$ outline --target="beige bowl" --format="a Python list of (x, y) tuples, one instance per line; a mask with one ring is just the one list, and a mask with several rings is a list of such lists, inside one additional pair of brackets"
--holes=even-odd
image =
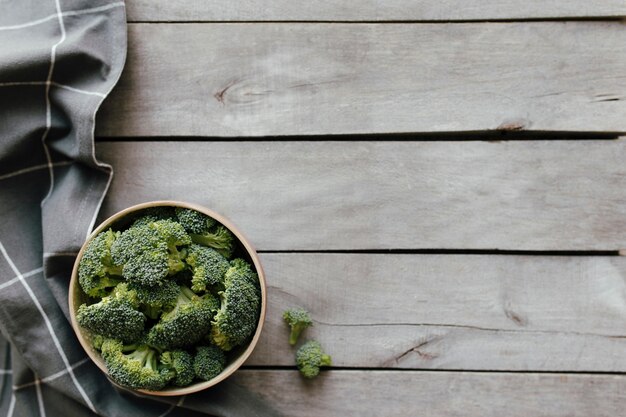
[(264, 273), (258, 255), (250, 243), (236, 227), (226, 218), (204, 207), (188, 203), (175, 201), (154, 201), (140, 204), (130, 207), (117, 213), (106, 220), (95, 229), (81, 248), (76, 259), (72, 273), (69, 289), (69, 308), (72, 326), (80, 343), (94, 363), (107, 375), (107, 370), (103, 360), (98, 351), (91, 346), (88, 337), (88, 332), (77, 323), (76, 314), (78, 307), (89, 298), (83, 292), (78, 282), (78, 266), (88, 242), (99, 233), (115, 224), (124, 226), (124, 219), (130, 220), (127, 215), (152, 207), (163, 206), (179, 207), (193, 209), (212, 217), (226, 227), (238, 238), (241, 248), (245, 250), (247, 260), (252, 263), (258, 275), (261, 291), (261, 308), (258, 325), (252, 339), (248, 345), (239, 347), (228, 353), (229, 361), (223, 371), (216, 377), (208, 381), (199, 382), (183, 388), (168, 388), (161, 391), (153, 391), (140, 389), (136, 390), (128, 390), (156, 396), (174, 396), (191, 394), (208, 388), (221, 382), (237, 370), (251, 354), (259, 339), (265, 318), (267, 301), (266, 292), (266, 283)]

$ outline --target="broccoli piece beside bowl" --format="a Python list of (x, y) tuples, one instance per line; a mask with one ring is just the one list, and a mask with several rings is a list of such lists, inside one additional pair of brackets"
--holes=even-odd
[(320, 373), (320, 367), (332, 365), (331, 357), (323, 351), (320, 343), (314, 340), (310, 340), (301, 346), (296, 353), (296, 364), (302, 376), (309, 379), (315, 378)]
[(283, 318), (288, 325), (289, 325), (291, 330), (289, 338), (289, 344), (293, 346), (296, 344), (300, 335), (306, 328), (311, 326), (313, 323), (310, 316), (308, 312), (302, 308), (292, 308), (287, 310), (283, 314)]

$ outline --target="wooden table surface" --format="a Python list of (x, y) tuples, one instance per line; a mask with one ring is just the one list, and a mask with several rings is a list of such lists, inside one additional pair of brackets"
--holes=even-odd
[[(445, 0), (365, 0), (358, 2), (304, 0), (128, 0), (129, 50), (125, 73), (98, 116), (98, 155), (116, 169), (100, 218), (132, 204), (155, 199), (179, 199), (203, 204), (231, 218), (257, 246), (267, 273), (269, 300), (267, 324), (255, 353), (234, 378), (290, 416), (618, 416), (626, 409), (626, 258), (618, 255), (626, 248), (626, 140), (620, 138), (626, 131), (626, 2), (622, 0)], [(309, 309), (316, 323), (305, 336), (318, 339), (332, 356), (335, 364), (315, 381), (304, 381), (297, 373), (281, 311), (295, 304)]]

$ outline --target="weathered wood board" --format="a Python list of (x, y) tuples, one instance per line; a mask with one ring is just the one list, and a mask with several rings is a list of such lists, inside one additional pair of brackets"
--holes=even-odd
[(262, 259), (268, 282), (269, 303), (266, 324), (260, 341), (248, 365), (277, 366), (294, 365), (294, 350), (287, 342), (289, 331), (281, 316), (288, 307), (302, 306), (311, 312), (315, 324), (303, 334), (302, 339), (313, 338), (319, 340), (332, 355), (335, 366), (365, 368), (417, 368), (467, 370), (595, 371), (626, 372), (626, 257), (561, 257), (523, 256), (336, 254), (263, 254)]
[[(587, 375), (433, 372), (399, 371), (324, 371), (316, 381), (303, 381), (295, 371), (242, 370), (233, 375), (236, 382), (251, 389), (288, 416), (295, 417), (330, 416), (393, 417), (420, 416), (429, 417), (452, 416), (481, 417), (517, 417), (540, 416), (563, 417), (614, 417), (622, 414), (626, 403), (626, 377), (622, 375)], [(185, 401), (186, 406), (192, 406), (196, 400), (192, 397)]]
[(626, 29), (621, 22), (529, 22), (523, 23), (429, 24), (130, 24), (127, 68), (112, 95), (107, 99), (100, 114), (97, 132), (100, 136), (249, 136), (481, 131), (497, 129), (508, 130), (626, 132)]
[(201, 203), (231, 218), (260, 250), (398, 249), (615, 250), (626, 248), (626, 163), (626, 140), (608, 141), (548, 141), (466, 142), (106, 142), (97, 144), (99, 158), (115, 166), (115, 176), (101, 213), (105, 217), (131, 204), (158, 199), (177, 199)]
[(449, 0), (436, 2), (424, 0), (375, 0), (347, 1), (309, 0), (257, 0), (235, 1), (203, 0), (129, 0), (127, 4), (129, 20), (134, 21), (414, 21), (427, 20), (438, 21), (461, 20), (525, 19), (583, 17), (616, 17), (626, 15), (626, 3), (620, 0), (589, 1), (585, 0), (504, 0)]

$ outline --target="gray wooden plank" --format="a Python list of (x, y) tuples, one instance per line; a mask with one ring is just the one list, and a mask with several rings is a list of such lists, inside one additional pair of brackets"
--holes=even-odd
[(129, 21), (136, 21), (390, 21), (417, 21), (421, 20), (444, 21), (456, 20), (552, 18), (581, 17), (616, 17), (626, 15), (626, 4), (620, 0), (589, 1), (585, 0), (521, 0), (450, 0), (434, 2), (425, 0), (361, 0), (357, 2), (336, 2), (325, 0), (253, 0), (230, 2), (214, 0), (132, 0), (127, 3)]
[(158, 199), (193, 200), (232, 218), (261, 250), (394, 249), (618, 250), (626, 248), (626, 168), (623, 157), (626, 153), (626, 140), (610, 141), (513, 141), (497, 143), (477, 142), (112, 142), (96, 144), (100, 158), (114, 165), (115, 176), (100, 216), (107, 216), (134, 203)]
[(324, 416), (400, 417), (413, 416), (519, 417), (536, 416), (567, 417), (613, 417), (622, 414), (626, 400), (626, 377), (622, 375), (505, 374), (449, 372), (387, 371), (376, 372), (358, 371), (335, 371), (325, 372), (315, 381), (305, 381), (298, 376), (296, 371), (243, 370), (237, 372), (233, 377), (236, 382), (251, 389), (288, 416), (299, 417)]
[(294, 350), (287, 342), (289, 331), (281, 316), (285, 308), (302, 306), (311, 312), (315, 324), (302, 335), (302, 339), (318, 339), (332, 356), (334, 365), (339, 367), (477, 370), (625, 372), (626, 365), (626, 257), (563, 257), (521, 256), (335, 254), (263, 254), (262, 259), (268, 282), (268, 314), (262, 337), (247, 365), (288, 366), (294, 363)]
[(130, 24), (128, 62), (121, 81), (100, 112), (97, 133), (101, 136), (245, 136), (477, 131), (496, 129), (508, 130), (626, 132), (626, 30), (621, 22), (538, 22), (530, 23), (439, 24)]

